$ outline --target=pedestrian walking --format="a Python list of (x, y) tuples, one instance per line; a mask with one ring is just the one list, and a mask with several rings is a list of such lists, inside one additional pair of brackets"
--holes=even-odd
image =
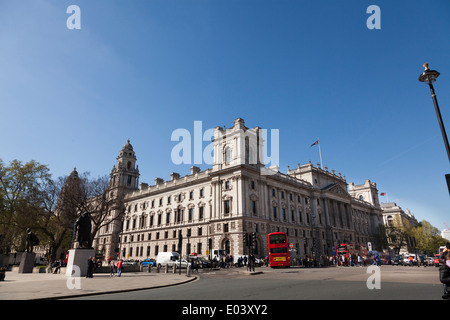
[(0, 281), (4, 281), (5, 280), (6, 272), (6, 268), (7, 270), (6, 266), (1, 266), (0, 269)]
[(55, 263), (55, 270), (52, 272), (55, 274), (60, 273), (60, 270), (62, 265), (62, 261), (61, 259)]
[(441, 299), (447, 299), (447, 301), (450, 297), (450, 252), (446, 247), (442, 255), (445, 259), (444, 263), (440, 266), (439, 271), (439, 277), (440, 281), (444, 286), (444, 294)]
[(86, 278), (93, 278), (93, 272), (95, 267), (95, 263), (93, 259), (94, 259), (93, 257), (89, 257), (88, 262), (87, 273)]
[(117, 276), (120, 277), (122, 272), (122, 265), (123, 261), (124, 260), (120, 259), (117, 264)]
[(115, 272), (115, 267), (116, 269), (114, 262), (115, 261), (110, 261), (110, 277), (114, 277), (116, 275)]
[(254, 255), (253, 254), (249, 256), (249, 262), (248, 260), (249, 269), (250, 273), (252, 270), (253, 272), (255, 271), (255, 267), (256, 259)]

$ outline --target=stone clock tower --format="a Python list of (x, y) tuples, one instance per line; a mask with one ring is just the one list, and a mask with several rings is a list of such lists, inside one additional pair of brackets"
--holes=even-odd
[(93, 247), (100, 251), (105, 260), (110, 256), (116, 258), (119, 249), (120, 235), (122, 224), (122, 220), (124, 212), (124, 204), (123, 200), (125, 195), (129, 192), (134, 190), (138, 190), (139, 178), (139, 171), (135, 161), (137, 161), (135, 153), (129, 139), (120, 152), (116, 160), (116, 164), (111, 171), (110, 176), (110, 184), (108, 196), (113, 200), (110, 217), (111, 223), (102, 227)]

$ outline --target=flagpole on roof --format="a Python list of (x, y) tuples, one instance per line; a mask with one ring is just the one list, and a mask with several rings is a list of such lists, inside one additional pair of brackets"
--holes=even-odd
[(318, 138), (317, 142), (318, 141), (319, 152), (321, 165), (321, 169), (324, 169), (322, 161), (322, 157), (321, 153), (320, 142)]

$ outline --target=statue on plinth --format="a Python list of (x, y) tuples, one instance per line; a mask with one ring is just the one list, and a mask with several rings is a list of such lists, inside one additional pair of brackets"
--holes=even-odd
[(39, 240), (37, 236), (32, 232), (30, 228), (27, 228), (26, 247), (26, 252), (28, 253), (32, 253), (33, 251), (33, 247), (39, 244)]
[(74, 234), (76, 234), (76, 242), (78, 242), (79, 248), (90, 249), (92, 249), (91, 228), (92, 230), (91, 219), (89, 213), (85, 213), (79, 217), (76, 221), (74, 227)]

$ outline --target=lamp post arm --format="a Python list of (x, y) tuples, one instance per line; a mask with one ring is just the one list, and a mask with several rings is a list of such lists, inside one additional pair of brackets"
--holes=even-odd
[(444, 141), (447, 153), (450, 162), (450, 148), (447, 136), (445, 129), (437, 100), (434, 88), (431, 82), (430, 81), (429, 85), (431, 93), (439, 123), (441, 131)]

